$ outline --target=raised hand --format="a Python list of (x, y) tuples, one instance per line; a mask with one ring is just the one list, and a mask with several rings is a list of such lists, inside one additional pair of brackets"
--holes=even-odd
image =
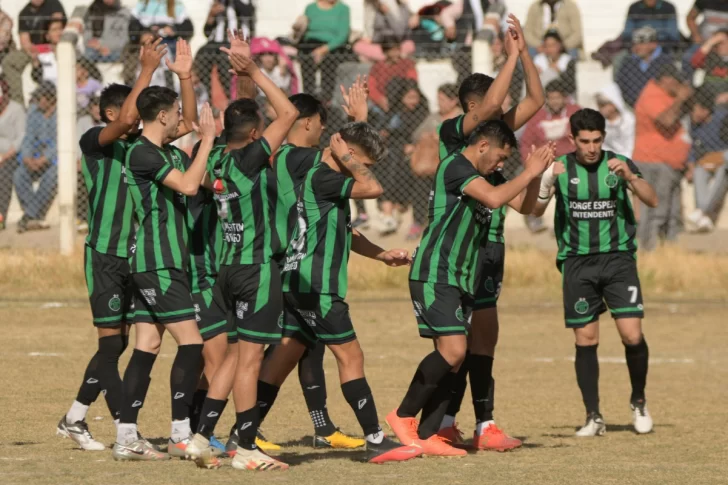
[(352, 158), (349, 152), (349, 148), (346, 142), (344, 141), (339, 133), (335, 133), (335, 134), (331, 136), (330, 143), (330, 147), (331, 151), (337, 160), (345, 164), (351, 160)]
[(394, 267), (410, 265), (412, 261), (408, 251), (404, 249), (390, 249), (379, 254), (376, 259), (391, 267)]
[(166, 45), (161, 44), (163, 39), (159, 38), (152, 42), (148, 42), (140, 48), (139, 61), (143, 70), (155, 71), (158, 68), (161, 61), (167, 54), (167, 49)]
[(549, 143), (533, 151), (524, 162), (525, 169), (529, 171), (534, 177), (540, 176), (554, 161), (554, 154), (552, 146)]
[(509, 29), (504, 36), (504, 48), (506, 53), (509, 58), (515, 56), (519, 56), (520, 52), (517, 37), (516, 39), (517, 34), (513, 30)]
[(527, 48), (525, 37), (522, 27), (518, 18), (514, 15), (510, 14), (507, 21), (509, 26), (509, 34), (514, 36), (516, 41), (519, 53), (524, 52)]
[(205, 103), (199, 115), (199, 125), (193, 122), (193, 127), (200, 137), (203, 138), (214, 139), (216, 132), (216, 126), (214, 117), (209, 103)]
[(185, 79), (190, 77), (193, 63), (193, 59), (190, 46), (183, 38), (178, 38), (176, 45), (176, 54), (174, 62), (172, 62), (168, 59), (166, 60), (166, 64), (169, 70), (175, 73), (181, 79)]
[(368, 113), (368, 107), (367, 103), (368, 97), (368, 88), (366, 80), (366, 76), (357, 76), (357, 79), (347, 92), (342, 84), (340, 87), (344, 101), (342, 107), (347, 116), (357, 121), (366, 121)]
[(230, 42), (230, 48), (222, 47), (219, 49), (229, 55), (232, 53), (237, 53), (244, 56), (251, 57), (251, 53), (250, 46), (242, 30), (237, 31), (229, 30), (228, 33), (228, 38)]
[(245, 56), (241, 54), (230, 51), (228, 54), (229, 59), (231, 63), (232, 70), (235, 74), (240, 75), (245, 74), (250, 75), (259, 68), (255, 63), (249, 56)]

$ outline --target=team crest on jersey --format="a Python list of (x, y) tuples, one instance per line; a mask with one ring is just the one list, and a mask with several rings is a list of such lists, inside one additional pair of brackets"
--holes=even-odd
[(118, 294), (114, 294), (111, 299), (110, 299), (108, 304), (110, 309), (115, 312), (116, 312), (120, 311), (121, 307), (121, 300)]
[(236, 304), (236, 315), (238, 319), (242, 320), (244, 317), (245, 312), (248, 311), (248, 302), (241, 301), (237, 301)]
[(194, 305), (195, 315), (196, 322), (200, 322), (201, 320), (200, 314), (201, 310), (199, 304), (195, 303)]
[(570, 179), (570, 183), (574, 185), (578, 185), (580, 183), (580, 179), (575, 177), (575, 178)]
[(493, 278), (489, 276), (485, 281), (484, 286), (485, 290), (490, 293), (495, 293), (495, 286)]
[(618, 176), (613, 172), (609, 172), (609, 174), (605, 177), (604, 181), (606, 185), (610, 188), (613, 188), (617, 186), (618, 182)]
[(155, 289), (151, 288), (153, 289), (140, 289), (140, 292), (145, 299), (147, 303), (151, 306), (156, 305), (156, 293)]
[(579, 314), (586, 314), (589, 310), (589, 304), (586, 300), (585, 298), (580, 298), (576, 303), (574, 307), (574, 310)]
[(460, 306), (459, 306), (455, 313), (456, 318), (461, 322), (465, 321), (465, 319), (462, 307)]

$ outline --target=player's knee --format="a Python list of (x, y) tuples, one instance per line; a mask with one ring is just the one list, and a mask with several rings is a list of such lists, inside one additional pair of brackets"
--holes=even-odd
[[(99, 344), (98, 348), (101, 355), (105, 356), (106, 360), (118, 362), (119, 358), (126, 347), (124, 343), (122, 335), (103, 337), (99, 339)], [(127, 339), (127, 345), (128, 343), (128, 337)]]
[(459, 367), (462, 363), (464, 361), (467, 350), (467, 340), (464, 336), (461, 338), (441, 338), (438, 344), (438, 351), (449, 364), (454, 367)]
[(332, 351), (335, 355), (339, 363), (339, 365), (342, 369), (351, 370), (363, 369), (364, 363), (364, 354), (357, 340), (348, 344), (336, 346), (332, 346)]
[(622, 341), (625, 345), (634, 346), (640, 344), (643, 338), (642, 332), (636, 332), (634, 333), (630, 333), (622, 336)]

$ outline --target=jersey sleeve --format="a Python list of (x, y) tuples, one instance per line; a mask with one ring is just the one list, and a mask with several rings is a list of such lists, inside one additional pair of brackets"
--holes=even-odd
[(241, 149), (231, 151), (230, 154), (233, 159), (235, 164), (240, 171), (248, 177), (255, 177), (264, 169), (268, 166), (271, 155), (271, 151), (270, 146), (265, 138), (261, 138)]
[(104, 146), (99, 143), (99, 136), (104, 127), (95, 127), (91, 128), (83, 134), (79, 142), (80, 149), (82, 154), (88, 156), (104, 156), (106, 151)]
[(642, 174), (639, 168), (631, 159), (627, 158), (626, 157), (625, 161), (629, 168), (632, 172), (634, 174), (639, 178), (643, 178)]
[(174, 168), (157, 149), (144, 144), (134, 147), (129, 155), (129, 168), (135, 175), (144, 179), (162, 182)]
[(317, 198), (336, 201), (350, 198), (354, 183), (353, 179), (331, 169), (328, 165), (322, 165), (313, 175), (311, 181), (313, 191)]
[(466, 143), (465, 136), (463, 132), (463, 127), (464, 115), (459, 116), (445, 121), (439, 126), (438, 131), (441, 148), (440, 158), (442, 159), (454, 151), (462, 148)]
[(466, 186), (473, 180), (481, 176), (480, 175), (468, 160), (460, 156), (458, 156), (451, 162), (445, 170), (444, 177), (444, 181), (446, 190), (451, 193), (462, 195)]

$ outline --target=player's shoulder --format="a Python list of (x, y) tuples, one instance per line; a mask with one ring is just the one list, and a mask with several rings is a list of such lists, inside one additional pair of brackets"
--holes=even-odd
[(443, 121), (438, 127), (438, 132), (444, 132), (442, 131), (453, 132), (459, 132), (462, 126), (462, 123), (465, 115), (461, 114), (453, 118), (448, 119)]

